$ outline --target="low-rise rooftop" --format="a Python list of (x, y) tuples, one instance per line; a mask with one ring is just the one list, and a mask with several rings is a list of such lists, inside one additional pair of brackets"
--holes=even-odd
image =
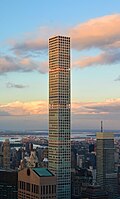
[(41, 177), (48, 177), (53, 176), (52, 172), (51, 172), (46, 168), (33, 168), (32, 170), (38, 175)]

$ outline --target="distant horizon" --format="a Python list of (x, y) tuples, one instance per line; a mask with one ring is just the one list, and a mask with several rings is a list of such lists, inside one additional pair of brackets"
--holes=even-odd
[[(4, 129), (0, 129), (0, 133), (3, 132), (7, 132), (5, 133), (10, 132), (14, 132), (18, 133), (16, 132), (21, 133), (19, 132), (24, 133), (24, 132), (28, 133), (31, 132), (29, 133), (35, 132), (36, 134), (42, 132), (46, 132), (44, 133), (49, 132), (49, 129), (41, 129), (37, 130), (39, 129), (29, 130), (16, 130)], [(80, 133), (84, 132), (83, 133), (85, 132), (88, 133), (92, 133), (93, 132), (94, 133), (101, 132), (100, 129), (71, 129), (71, 133), (78, 132), (82, 132)], [(120, 132), (120, 130), (106, 129), (102, 132), (114, 132), (112, 133), (116, 132), (114, 133)]]

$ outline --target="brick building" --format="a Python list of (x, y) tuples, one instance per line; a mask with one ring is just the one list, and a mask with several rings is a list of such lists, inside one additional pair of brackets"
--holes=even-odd
[(48, 169), (44, 168), (26, 168), (18, 172), (18, 199), (51, 199), (56, 199), (56, 178)]

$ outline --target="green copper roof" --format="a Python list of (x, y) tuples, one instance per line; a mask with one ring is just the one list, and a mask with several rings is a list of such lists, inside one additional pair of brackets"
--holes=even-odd
[(32, 170), (38, 175), (42, 177), (46, 177), (53, 176), (53, 175), (48, 169), (44, 168), (33, 168)]

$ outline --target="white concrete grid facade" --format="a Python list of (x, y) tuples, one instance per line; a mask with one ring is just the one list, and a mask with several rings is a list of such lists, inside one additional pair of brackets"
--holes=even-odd
[(70, 87), (70, 38), (68, 37), (61, 36), (57, 36), (49, 39), (49, 169), (56, 174), (57, 178), (57, 198), (60, 199), (70, 199), (71, 197), (71, 144), (70, 140), (71, 124), (71, 110)]

